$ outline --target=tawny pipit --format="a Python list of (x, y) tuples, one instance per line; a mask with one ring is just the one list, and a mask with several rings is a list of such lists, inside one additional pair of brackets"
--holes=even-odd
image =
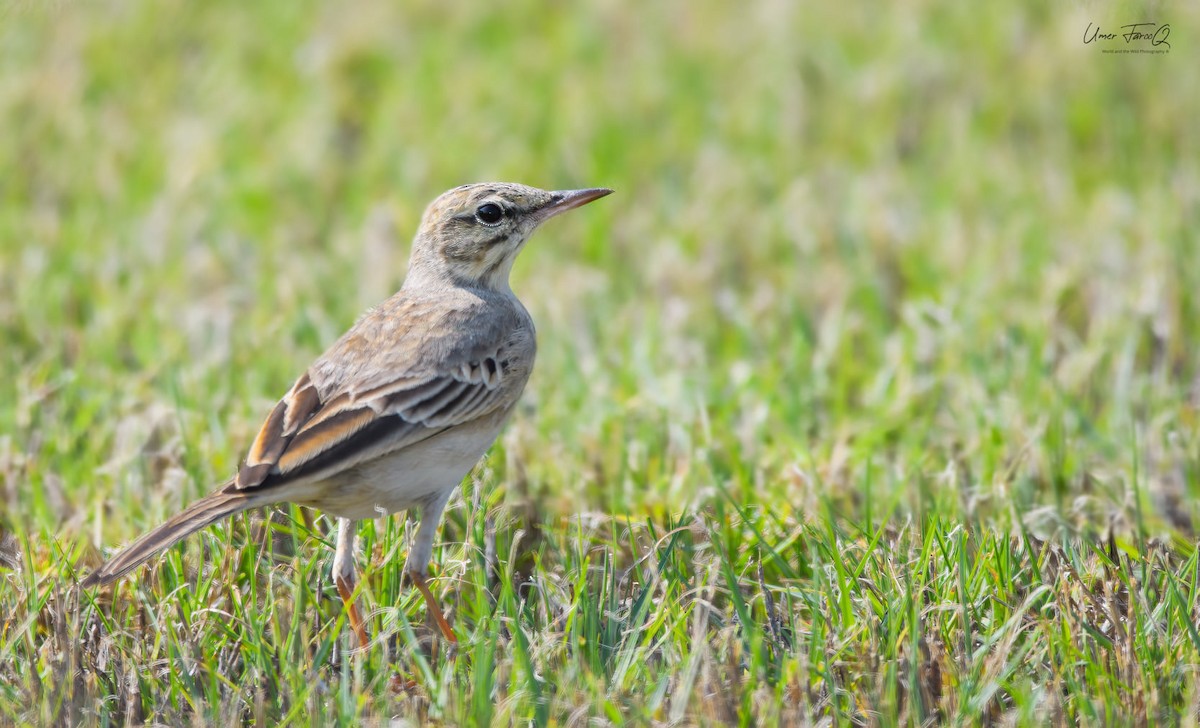
[(534, 323), (508, 285), (512, 263), (534, 230), (546, 219), (611, 193), (607, 188), (549, 192), (515, 183), (469, 184), (444, 193), (427, 208), (413, 244), (408, 273), (400, 292), (369, 312), (308, 368), (266, 419), (237, 475), (217, 490), (142, 537), (87, 578), (84, 587), (111, 582), (184, 537), (230, 515), (253, 507), (290, 502), (317, 508), (340, 517), (333, 573), (360, 646), (369, 641), (353, 597), (356, 581), (353, 552), (356, 520), (419, 506), (422, 516), (405, 567), (447, 639), (455, 637), (425, 582), (435, 532), (450, 494), (493, 442), (517, 402), (532, 369), (536, 351)]

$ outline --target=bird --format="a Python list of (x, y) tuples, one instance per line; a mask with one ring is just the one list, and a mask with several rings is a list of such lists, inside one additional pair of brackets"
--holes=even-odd
[(512, 264), (536, 229), (550, 218), (610, 194), (606, 187), (551, 191), (514, 183), (475, 183), (448, 190), (428, 205), (413, 241), (407, 274), (397, 293), (365, 314), (304, 371), (267, 416), (236, 474), (216, 490), (142, 536), (82, 580), (85, 588), (111, 583), (189, 535), (247, 509), (290, 502), (314, 508), (338, 518), (332, 575), (360, 648), (370, 642), (355, 600), (357, 581), (354, 555), (357, 521), (416, 508), (421, 515), (403, 573), (421, 593), (445, 640), (458, 641), (426, 582), (437, 527), (452, 493), (494, 442), (525, 388), (536, 356), (535, 324), (510, 287)]

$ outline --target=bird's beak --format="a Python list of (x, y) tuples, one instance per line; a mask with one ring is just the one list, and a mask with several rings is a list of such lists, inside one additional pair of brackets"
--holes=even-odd
[(610, 194), (614, 191), (606, 188), (591, 188), (575, 190), (562, 190), (552, 192), (550, 201), (534, 213), (534, 217), (539, 223), (568, 210), (573, 209)]

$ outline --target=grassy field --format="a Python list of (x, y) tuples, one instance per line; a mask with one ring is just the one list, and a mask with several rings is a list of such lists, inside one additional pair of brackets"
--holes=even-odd
[[(958, 4), (915, 0), (860, 9), (850, 4), (601, 1), (575, 11), (556, 4), (59, 2), (8, 0), (0, 19), (0, 724), (488, 724), (1195, 725), (1200, 718), (1200, 132), (1200, 5), (1102, 2)], [(545, 227), (519, 260), (513, 285), (539, 323), (540, 359), (516, 418), (452, 503), (439, 536), (432, 585), (460, 635), (457, 649), (434, 640), (418, 593), (399, 584), (409, 529), (403, 516), (363, 524), (359, 556), (373, 645), (357, 653), (329, 573), (333, 538), (327, 518), (295, 509), (249, 514), (196, 536), (110, 589), (80, 592), (77, 579), (117, 548), (231, 475), (277, 396), (359, 313), (398, 288), (421, 209), (446, 187), (494, 178), (556, 188), (608, 185), (618, 193)], [(1169, 54), (1104, 54), (1124, 41), (1082, 42), (1089, 22), (1108, 30), (1143, 19), (1172, 24)]]

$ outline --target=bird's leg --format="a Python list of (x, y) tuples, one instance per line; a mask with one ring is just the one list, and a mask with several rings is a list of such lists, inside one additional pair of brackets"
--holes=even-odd
[(347, 609), (350, 625), (355, 634), (359, 647), (365, 647), (370, 643), (361, 614), (354, 599), (356, 584), (354, 557), (354, 549), (356, 522), (350, 519), (340, 518), (338, 522), (338, 531), (333, 569), (334, 580), (339, 593)]
[(429, 613), (433, 618), (446, 640), (452, 643), (457, 643), (457, 639), (450, 624), (444, 615), (435, 597), (431, 591), (423, 575), (415, 571), (409, 571), (408, 574), (414, 585), (421, 592), (425, 599)]
[(441, 516), (453, 489), (449, 489), (422, 508), (420, 524), (409, 553), (405, 570), (414, 585), (422, 594), (426, 602), (428, 612), (436, 622), (445, 639), (454, 644), (458, 640), (425, 579), (429, 562), (432, 556), (433, 543)]

